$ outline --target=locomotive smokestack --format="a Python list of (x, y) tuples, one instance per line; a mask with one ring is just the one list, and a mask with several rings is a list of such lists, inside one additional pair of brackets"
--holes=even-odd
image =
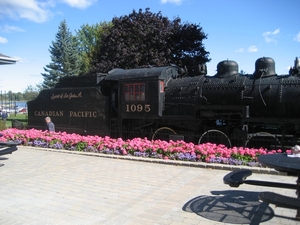
[(290, 67), (289, 74), (292, 75), (299, 75), (300, 73), (300, 59), (297, 57), (296, 56), (294, 63), (294, 67)]
[(294, 67), (294, 69), (300, 69), (300, 61), (298, 57), (296, 57)]

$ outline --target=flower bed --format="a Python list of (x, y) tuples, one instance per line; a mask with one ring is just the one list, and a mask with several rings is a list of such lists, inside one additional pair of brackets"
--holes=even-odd
[(0, 138), (0, 141), (16, 141), (22, 145), (27, 146), (60, 149), (75, 151), (96, 152), (102, 154), (110, 154), (127, 155), (139, 157), (158, 158), (168, 160), (178, 160), (199, 162), (216, 163), (235, 165), (260, 166), (257, 161), (257, 157), (262, 154), (269, 154), (280, 153), (282, 150), (268, 150), (263, 148), (257, 149), (252, 148), (236, 147), (228, 148), (223, 145), (217, 145), (212, 143), (200, 144), (187, 143), (183, 141), (168, 141), (154, 140), (152, 141), (145, 138), (137, 138), (125, 140), (120, 138), (114, 139), (107, 136), (103, 137), (97, 136), (83, 136), (76, 134), (70, 134), (63, 132), (50, 132), (35, 129), (25, 130), (20, 130), (13, 128), (2, 131), (3, 137)]

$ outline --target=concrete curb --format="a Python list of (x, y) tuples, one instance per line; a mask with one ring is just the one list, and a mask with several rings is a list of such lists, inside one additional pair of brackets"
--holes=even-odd
[(151, 158), (147, 158), (130, 156), (116, 155), (99, 153), (89, 152), (84, 152), (56, 149), (47, 148), (33, 147), (25, 146), (21, 146), (19, 147), (37, 150), (47, 151), (60, 153), (81, 155), (97, 157), (117, 159), (126, 160), (138, 161), (152, 163), (156, 163), (177, 166), (181, 166), (192, 167), (212, 169), (225, 170), (231, 171), (239, 169), (251, 169), (253, 173), (267, 174), (276, 175), (287, 175), (287, 173), (277, 171), (271, 168), (257, 167), (230, 165), (214, 163), (197, 162), (193, 162), (173, 160), (167, 160)]

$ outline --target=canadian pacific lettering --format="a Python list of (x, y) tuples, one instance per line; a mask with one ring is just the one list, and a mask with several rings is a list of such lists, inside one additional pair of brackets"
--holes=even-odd
[(97, 116), (97, 112), (95, 111), (70, 111), (69, 116), (72, 117), (92, 117), (96, 118)]
[(64, 116), (64, 112), (62, 111), (34, 111), (34, 115), (37, 116), (55, 116), (60, 117)]
[[(98, 114), (97, 115), (97, 111), (68, 111), (70, 112), (66, 114), (70, 117), (74, 117), (91, 118), (97, 118)], [(65, 116), (64, 111), (34, 111), (34, 115), (40, 117), (52, 116), (53, 117), (61, 117)]]

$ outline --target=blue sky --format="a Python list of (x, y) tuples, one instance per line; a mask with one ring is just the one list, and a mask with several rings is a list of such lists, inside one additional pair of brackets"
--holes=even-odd
[(255, 68), (255, 61), (261, 57), (272, 57), (275, 61), (277, 74), (287, 74), (289, 66), (293, 66), (295, 58), (300, 56), (300, 34), (299, 17), (300, 0), (163, 0), (0, 0), (0, 53), (20, 60), (16, 64), (0, 66), (0, 91), (22, 92), (30, 85), (34, 86), (44, 81), (41, 75), (44, 71), (43, 67), (51, 62), (50, 58), (49, 49), (55, 38), (60, 22), (65, 19), (73, 35), (84, 24), (93, 24), (106, 21), (111, 21), (114, 16), (118, 17), (129, 14), (134, 10), (149, 8), (154, 13), (161, 11), (162, 15), (172, 19), (178, 16), (185, 22), (199, 24), (208, 37), (204, 42), (206, 50), (210, 52), (211, 62), (207, 64), (209, 75), (215, 75), (218, 62), (228, 59), (236, 61), (239, 65), (239, 70), (243, 70), (249, 73), (253, 73)]

